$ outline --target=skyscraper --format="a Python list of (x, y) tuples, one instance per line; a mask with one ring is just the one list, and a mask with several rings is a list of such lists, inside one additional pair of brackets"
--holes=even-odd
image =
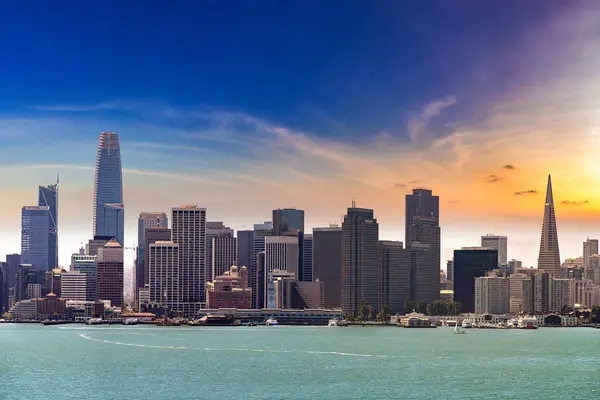
[(435, 255), (435, 249), (430, 244), (418, 242), (413, 242), (408, 249), (410, 253), (410, 299), (415, 302), (422, 302), (429, 303), (440, 299), (440, 277), (439, 262)]
[[(123, 195), (122, 172), (119, 141), (117, 133), (111, 132), (101, 132), (97, 152), (95, 172), (94, 189), (93, 220), (93, 226), (94, 236), (116, 236), (116, 232), (124, 232), (122, 216), (118, 219), (119, 212), (117, 207), (113, 207), (105, 208), (104, 205), (121, 205), (121, 212), (123, 208)], [(104, 212), (107, 211), (112, 214), (108, 219), (104, 219)], [(121, 236), (121, 240), (117, 239), (123, 246), (123, 239)], [(121, 226), (112, 226), (115, 222)]]
[(21, 229), (21, 264), (30, 264), (35, 268), (45, 270), (49, 269), (49, 246), (50, 218), (48, 206), (26, 206), (22, 208)]
[(504, 314), (510, 311), (510, 280), (504, 276), (500, 277), (493, 273), (490, 273), (486, 276), (475, 278), (475, 286), (474, 290), (475, 296), (475, 313), (480, 314), (488, 313), (493, 314)]
[(100, 300), (110, 300), (113, 307), (123, 307), (124, 303), (124, 275), (123, 252), (123, 246), (114, 239), (112, 239), (98, 250), (96, 284), (96, 297)]
[(6, 257), (8, 282), (9, 288), (15, 288), (16, 272), (18, 267), (21, 263), (21, 258), (20, 254), (7, 254)]
[(206, 221), (206, 255), (207, 281), (211, 281), (217, 276), (219, 276), (230, 269), (236, 262), (236, 240), (234, 234), (234, 230), (226, 226), (220, 221)]
[(486, 248), (490, 248), (498, 250), (498, 266), (507, 266), (508, 259), (507, 258), (507, 236), (499, 236), (491, 234), (486, 235), (481, 237), (481, 246)]
[[(242, 230), (244, 231), (237, 230), (237, 261), (236, 265), (241, 268), (243, 266), (247, 266), (249, 275), (251, 278), (253, 271), (252, 272), (253, 259), (253, 230)], [(251, 286), (251, 279), (249, 279), (248, 285)]]
[(313, 282), (313, 234), (303, 234), (303, 249), (302, 264), (300, 268), (302, 268), (302, 280), (308, 282)]
[(172, 233), (170, 228), (160, 226), (162, 227), (154, 227), (146, 228), (145, 231), (143, 248), (144, 250), (144, 256), (143, 254), (144, 263), (141, 267), (140, 276), (140, 280), (137, 284), (138, 289), (144, 288), (145, 286), (149, 284), (149, 266), (148, 262), (149, 252), (149, 248), (150, 244), (160, 241), (170, 241), (172, 238)]
[(49, 251), (48, 268), (54, 268), (58, 267), (58, 207), (58, 194), (59, 190), (58, 177), (57, 178), (57, 183), (52, 185), (45, 186), (39, 186), (38, 193), (38, 206), (48, 206), (49, 210), (49, 227), (48, 240), (49, 242), (48, 247)]
[(335, 226), (325, 228), (313, 228), (313, 278), (322, 281), (324, 286), (324, 300), (325, 308), (339, 308), (341, 305), (341, 246), (342, 228)]
[(270, 236), (265, 238), (265, 274), (267, 275), (274, 270), (284, 270), (293, 273), (297, 276), (300, 267), (298, 263), (298, 257), (299, 247), (298, 238), (293, 236)]
[(179, 245), (171, 241), (157, 241), (149, 245), (148, 254), (149, 276), (150, 304), (155, 307), (161, 307), (173, 311), (178, 311), (180, 307), (181, 287), (181, 280), (179, 276)]
[(584, 269), (588, 269), (589, 267), (589, 258), (593, 255), (598, 254), (599, 248), (599, 244), (598, 239), (591, 239), (587, 238), (587, 239), (583, 244), (583, 257)]
[(538, 262), (538, 270), (553, 274), (557, 278), (561, 277), (562, 273), (560, 257), (555, 213), (552, 189), (551, 178), (549, 174), (548, 180), (543, 222), (542, 229)]
[(198, 310), (205, 301), (206, 265), (206, 209), (193, 205), (172, 208), (172, 242), (179, 244), (179, 264), (180, 286), (181, 293), (180, 298), (182, 312), (189, 316), (195, 315)]
[(461, 303), (462, 307), (462, 312), (475, 312), (475, 300), (474, 298), (475, 278), (487, 276), (487, 272), (498, 268), (498, 259), (497, 250), (486, 248), (476, 247), (468, 248), (466, 247), (462, 249), (454, 251), (454, 300)]
[(70, 271), (78, 271), (86, 276), (86, 301), (93, 301), (97, 300), (96, 294), (97, 268), (97, 255), (77, 254), (73, 254), (71, 258), (71, 264)]
[(358, 313), (362, 300), (376, 309), (378, 305), (378, 277), (379, 255), (379, 233), (377, 221), (374, 217), (372, 209), (356, 208), (354, 201), (352, 207), (348, 209), (342, 224), (341, 279), (341, 295), (342, 309), (347, 312)]
[[(253, 266), (249, 274), (251, 278), (251, 283), (253, 300), (253, 304), (258, 304), (260, 300), (257, 300), (259, 285), (259, 275), (266, 275), (263, 270), (259, 272), (259, 254), (263, 253), (263, 259), (264, 261), (265, 241), (265, 237), (272, 236), (273, 234), (273, 225), (271, 221), (267, 221), (262, 224), (254, 224), (253, 235)], [(261, 281), (260, 285), (264, 284)]]
[(8, 293), (9, 289), (7, 272), (8, 274), (8, 266), (6, 262), (0, 262), (0, 314), (4, 313), (4, 312), (8, 311), (9, 305), (9, 298)]
[(304, 232), (304, 211), (295, 209), (278, 209), (273, 211), (273, 236), (280, 236), (286, 233), (299, 232)]
[(387, 305), (391, 313), (402, 313), (405, 309), (405, 302), (410, 300), (410, 277), (411, 273), (410, 250), (404, 249), (402, 241), (380, 241), (379, 252), (380, 250), (379, 263), (379, 306), (380, 310), (383, 305)]
[(123, 204), (102, 204), (99, 209), (102, 212), (99, 212), (97, 220), (98, 223), (97, 227), (98, 231), (103, 232), (103, 235), (114, 239), (121, 244), (123, 244), (124, 238), (124, 208)]
[[(137, 245), (136, 268), (135, 274), (136, 284), (136, 288), (144, 287), (148, 282), (147, 274), (145, 266), (145, 245), (146, 229), (159, 227), (164, 228), (168, 228), (168, 218), (166, 213), (158, 212), (141, 212), (138, 218), (138, 241)], [(169, 238), (163, 240), (170, 240), (170, 230), (169, 232)]]
[[(438, 227), (439, 225), (439, 196), (432, 196), (432, 191), (427, 189), (413, 189), (413, 194), (406, 194), (405, 207), (405, 241), (408, 249), (410, 243), (411, 233), (414, 217), (419, 217), (434, 218), (438, 220)], [(440, 247), (438, 243), (438, 249)]]

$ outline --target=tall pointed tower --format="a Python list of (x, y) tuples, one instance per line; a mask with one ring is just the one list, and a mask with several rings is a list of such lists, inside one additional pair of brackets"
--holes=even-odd
[(562, 271), (560, 260), (559, 246), (557, 233), (556, 220), (553, 197), (551, 179), (549, 174), (548, 179), (545, 207), (538, 262), (538, 269), (542, 271), (554, 274), (555, 277), (561, 277)]

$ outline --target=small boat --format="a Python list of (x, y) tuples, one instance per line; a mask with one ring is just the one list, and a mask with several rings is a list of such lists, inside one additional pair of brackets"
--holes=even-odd
[(207, 314), (199, 320), (199, 324), (206, 326), (228, 326), (235, 325), (236, 323), (234, 316), (230, 314)]
[(458, 324), (455, 324), (454, 327), (454, 334), (467, 334), (467, 331), (462, 329), (458, 327)]
[(467, 320), (463, 320), (461, 326), (465, 329), (469, 329), (473, 327), (472, 323), (471, 322)]
[(139, 320), (135, 318), (125, 318), (123, 322), (124, 325), (135, 325), (139, 324)]
[(98, 325), (103, 324), (103, 319), (101, 318), (91, 318), (86, 321), (87, 326), (88, 325)]
[(518, 320), (518, 328), (521, 329), (538, 329), (537, 323), (537, 319), (533, 317), (523, 317)]
[(266, 326), (278, 326), (279, 324), (277, 320), (273, 318), (269, 318), (266, 322)]
[(453, 320), (449, 320), (445, 321), (445, 326), (448, 327), (456, 327), (458, 325), (457, 321)]
[(331, 327), (335, 327), (339, 326), (338, 324), (338, 320), (336, 319), (330, 319), (328, 323), (328, 326)]

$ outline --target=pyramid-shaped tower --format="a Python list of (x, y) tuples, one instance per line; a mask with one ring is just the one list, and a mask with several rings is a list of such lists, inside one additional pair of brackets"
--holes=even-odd
[(549, 174), (548, 179), (546, 198), (539, 253), (538, 264), (538, 269), (542, 271), (554, 274), (555, 277), (561, 277), (562, 273), (560, 258), (557, 230), (551, 180), (551, 176)]

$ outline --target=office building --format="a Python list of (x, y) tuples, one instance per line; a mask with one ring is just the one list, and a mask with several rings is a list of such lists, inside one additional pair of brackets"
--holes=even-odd
[(144, 238), (144, 243), (143, 245), (144, 253), (142, 257), (145, 263), (141, 267), (139, 273), (140, 280), (137, 285), (138, 289), (144, 287), (149, 284), (149, 266), (148, 262), (149, 252), (149, 246), (153, 243), (160, 241), (170, 241), (172, 238), (172, 233), (171, 229), (164, 227), (151, 227), (145, 229)]
[(183, 311), (186, 315), (195, 315), (205, 301), (206, 267), (206, 209), (193, 206), (184, 206), (172, 209), (172, 242), (179, 244), (179, 257), (180, 287), (181, 293), (180, 300)]
[(265, 292), (264, 294), (265, 304), (261, 307), (272, 309), (285, 309), (287, 304), (291, 302), (289, 295), (290, 291), (288, 283), (292, 283), (296, 282), (296, 273), (284, 270), (274, 269), (264, 274), (265, 280), (264, 288)]
[(583, 264), (584, 269), (588, 269), (589, 259), (592, 255), (597, 255), (599, 252), (599, 244), (598, 239), (591, 239), (587, 238), (587, 239), (583, 244), (583, 258), (584, 266)]
[(341, 305), (343, 310), (353, 313), (358, 313), (362, 301), (366, 302), (376, 309), (378, 304), (379, 234), (379, 227), (377, 221), (374, 217), (372, 209), (357, 208), (353, 202), (352, 207), (348, 209), (342, 224), (341, 279)]
[(415, 302), (422, 302), (429, 303), (440, 299), (440, 282), (439, 257), (432, 253), (438, 251), (429, 244), (417, 242), (412, 242), (409, 249), (410, 255), (410, 299)]
[(256, 255), (255, 270), (255, 276), (251, 280), (256, 286), (256, 294), (253, 288), (252, 300), (254, 308), (258, 309), (262, 308), (266, 306), (266, 295), (268, 284), (267, 280), (269, 275), (265, 273), (265, 252), (263, 251)]
[(8, 271), (8, 266), (6, 262), (0, 262), (0, 315), (9, 310), (9, 296), (8, 275), (7, 277)]
[(432, 218), (438, 220), (438, 226), (439, 224), (439, 196), (432, 196), (432, 191), (427, 189), (413, 189), (413, 194), (406, 194), (405, 205), (405, 240), (408, 249), (411, 239), (411, 232), (414, 218), (419, 217)]
[(21, 227), (21, 262), (24, 264), (31, 264), (34, 268), (46, 270), (49, 268), (49, 245), (50, 219), (48, 206), (25, 206), (22, 208)]
[[(258, 268), (259, 254), (265, 252), (265, 237), (272, 236), (273, 234), (273, 222), (267, 221), (262, 224), (254, 224), (253, 231), (253, 265), (249, 272), (251, 279), (251, 283), (253, 299), (253, 304), (262, 304), (261, 302), (257, 300), (257, 296), (265, 291), (259, 292), (258, 287), (263, 285), (265, 285), (256, 278), (260, 275), (264, 275), (264, 270), (259, 272)], [(262, 305), (258, 307), (259, 309)]]
[(319, 279), (323, 283), (324, 289), (324, 307), (330, 309), (341, 307), (341, 243), (342, 231), (341, 227), (336, 226), (332, 226), (327, 228), (313, 228), (313, 280)]
[(303, 244), (302, 269), (302, 281), (311, 282), (313, 281), (313, 234), (303, 234)]
[(410, 300), (410, 274), (411, 270), (410, 251), (404, 248), (402, 242), (398, 241), (380, 241), (379, 250), (380, 254), (379, 259), (379, 310), (386, 304), (392, 314), (405, 312), (405, 303)]
[(8, 278), (8, 282), (9, 288), (14, 288), (16, 283), (16, 274), (18, 266), (21, 264), (21, 258), (20, 254), (6, 254), (6, 260), (8, 272), (7, 274)]
[(510, 312), (510, 282), (508, 278), (499, 276), (493, 272), (487, 276), (475, 278), (474, 293), (475, 291), (475, 314), (504, 314)]
[(115, 237), (107, 236), (94, 236), (92, 240), (91, 238), (86, 245), (86, 249), (85, 254), (92, 256), (97, 256), (98, 254), (98, 250), (104, 246), (107, 242), (114, 238)]
[[(97, 150), (94, 183), (93, 226), (93, 230), (94, 236), (109, 236), (113, 237), (124, 247), (123, 193), (122, 172), (120, 150), (118, 134), (113, 132), (101, 132)], [(109, 204), (109, 208), (104, 206)]]
[(587, 279), (581, 280), (573, 280), (570, 295), (570, 303), (577, 306), (586, 307), (590, 307), (600, 304), (600, 285), (594, 284), (591, 280)]
[[(166, 213), (160, 212), (141, 212), (138, 218), (138, 235), (136, 261), (135, 282), (135, 288), (143, 288), (148, 282), (146, 258), (146, 230), (152, 228), (159, 228), (168, 229), (168, 218)], [(169, 233), (169, 237), (161, 240), (170, 240), (170, 230)]]
[(553, 312), (560, 313), (566, 307), (571, 307), (575, 304), (571, 302), (571, 297), (570, 293), (573, 285), (574, 285), (574, 280), (563, 278), (553, 278), (551, 283), (550, 304), (550, 311)]
[(551, 311), (551, 294), (552, 274), (539, 269), (532, 276), (533, 300), (532, 302), (533, 306), (533, 313), (547, 313)]
[(507, 236), (499, 236), (491, 234), (486, 235), (481, 237), (481, 247), (494, 249), (498, 250), (498, 266), (500, 267), (507, 266), (508, 262), (507, 255)]
[(588, 258), (588, 265), (584, 272), (585, 279), (590, 279), (595, 284), (600, 285), (600, 255), (594, 254)]
[(61, 277), (63, 272), (66, 272), (66, 270), (59, 268), (54, 268), (54, 269), (46, 271), (45, 278), (45, 287), (44, 294), (53, 293), (59, 297), (61, 297)]
[(96, 287), (97, 265), (97, 255), (80, 254), (73, 254), (71, 258), (71, 264), (70, 271), (78, 271), (86, 277), (86, 301), (96, 301)]
[(298, 237), (294, 236), (270, 236), (265, 238), (265, 262), (266, 274), (273, 270), (284, 270), (293, 273), (298, 276), (299, 267), (298, 263), (299, 259), (298, 255), (299, 249)]
[(513, 259), (508, 261), (506, 271), (509, 274), (513, 274), (517, 273), (517, 270), (522, 268), (522, 261), (519, 261), (515, 259)]
[(57, 178), (57, 182), (58, 183), (46, 186), (39, 186), (38, 191), (38, 206), (47, 206), (49, 209), (49, 221), (48, 244), (48, 268), (50, 269), (58, 267), (58, 197), (59, 189), (58, 176)]
[(124, 283), (123, 254), (123, 246), (114, 239), (110, 239), (103, 247), (98, 250), (96, 282), (96, 297), (100, 300), (109, 300), (112, 307), (123, 307), (124, 303), (124, 295), (123, 297)]
[(67, 300), (73, 300), (84, 301), (88, 300), (87, 292), (88, 294), (87, 284), (88, 280), (87, 275), (78, 270), (62, 271), (60, 282), (61, 288), (60, 293), (61, 291), (60, 297)]
[(291, 233), (304, 232), (304, 211), (295, 209), (278, 209), (273, 211), (273, 236), (281, 236), (287, 233)]
[(248, 285), (248, 271), (246, 267), (241, 267), (238, 271), (238, 266), (232, 266), (221, 275), (215, 277), (212, 282), (207, 283), (207, 296), (208, 308), (214, 309), (223, 308), (252, 309), (252, 290)]
[(41, 287), (45, 282), (45, 274), (46, 270), (41, 270), (35, 269), (31, 264), (20, 264), (17, 268), (15, 286), (15, 302), (28, 299), (32, 298), (28, 296), (28, 287), (31, 285), (38, 285)]
[(312, 282), (298, 281), (294, 278), (280, 278), (269, 281), (269, 300), (268, 308), (291, 309), (299, 310), (312, 309), (323, 309), (324, 296), (323, 287), (323, 283), (318, 280)]
[(552, 189), (551, 178), (549, 174), (548, 179), (547, 190), (545, 203), (543, 223), (540, 244), (540, 248), (538, 262), (538, 269), (552, 274), (557, 278), (562, 277), (562, 272), (560, 258), (559, 246), (554, 205)]
[(249, 273), (250, 277), (252, 273), (253, 257), (253, 236), (254, 232), (251, 230), (243, 230), (237, 232), (237, 252), (236, 265), (240, 267), (245, 266), (248, 268)]
[(450, 282), (451, 286), (454, 279), (454, 261), (452, 260), (447, 260), (446, 267), (446, 274), (447, 280)]
[(488, 271), (494, 270), (498, 268), (498, 259), (497, 250), (493, 249), (476, 247), (471, 248), (467, 247), (460, 250), (454, 250), (454, 300), (461, 303), (461, 307), (462, 312), (475, 312), (474, 296), (475, 278), (485, 276), (487, 276)]
[(149, 304), (154, 308), (161, 308), (165, 310), (167, 314), (179, 311), (185, 311), (180, 305), (182, 295), (179, 263), (180, 257), (180, 246), (172, 241), (157, 241), (148, 244), (147, 261), (149, 268)]
[(533, 308), (532, 299), (533, 288), (532, 287), (532, 278), (526, 274), (516, 273), (509, 276), (508, 281), (509, 279), (510, 313), (517, 314), (523, 312), (532, 312)]
[(217, 276), (221, 275), (235, 265), (237, 256), (236, 251), (236, 241), (233, 229), (226, 226), (220, 221), (207, 221), (206, 226), (207, 281), (212, 281)]

